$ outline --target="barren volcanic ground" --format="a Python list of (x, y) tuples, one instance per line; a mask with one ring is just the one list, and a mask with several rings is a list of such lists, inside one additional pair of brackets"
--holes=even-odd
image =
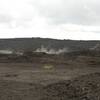
[(87, 61), (84, 57), (79, 57), (81, 58), (77, 58), (76, 61), (68, 61), (68, 63), (55, 63), (26, 63), (28, 62), (22, 63), (0, 63), (0, 100), (100, 100), (99, 96), (100, 96), (100, 72), (100, 64), (95, 65), (93, 61), (89, 61), (86, 64), (85, 60)]

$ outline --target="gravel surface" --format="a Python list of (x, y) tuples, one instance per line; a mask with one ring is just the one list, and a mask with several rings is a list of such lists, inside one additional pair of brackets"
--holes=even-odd
[(100, 100), (100, 73), (91, 73), (93, 74), (83, 75), (78, 77), (70, 80), (63, 80), (56, 83), (52, 83), (48, 85), (45, 86), (40, 84), (36, 84), (33, 82), (21, 82), (5, 80), (0, 80), (0, 100)]

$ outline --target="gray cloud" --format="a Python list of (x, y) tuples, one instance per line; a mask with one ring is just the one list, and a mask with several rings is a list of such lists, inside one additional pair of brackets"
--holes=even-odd
[(64, 39), (88, 39), (100, 39), (100, 0), (8, 0), (0, 0), (0, 37), (23, 37), (28, 36), (34, 37), (32, 36), (41, 37), (55, 38)]
[[(58, 3), (57, 0), (50, 0), (52, 1), (48, 0), (43, 0), (45, 3), (40, 2), (40, 0), (37, 0), (37, 2), (33, 3), (33, 7), (34, 5), (38, 10), (41, 16), (43, 16), (50, 20), (55, 24), (61, 24), (70, 23), (75, 24), (90, 25), (100, 25), (100, 1), (98, 0), (58, 0)], [(47, 2), (49, 1), (49, 3)]]

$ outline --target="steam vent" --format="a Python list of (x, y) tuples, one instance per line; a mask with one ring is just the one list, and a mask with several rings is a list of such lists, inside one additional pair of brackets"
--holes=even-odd
[(100, 51), (100, 43), (99, 43), (95, 45), (92, 49), (93, 50)]

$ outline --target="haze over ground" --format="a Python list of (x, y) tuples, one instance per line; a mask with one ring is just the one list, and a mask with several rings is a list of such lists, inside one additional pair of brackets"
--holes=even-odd
[(40, 37), (47, 38), (66, 39), (87, 40), (100, 40), (100, 1), (98, 0), (0, 0), (0, 38), (9, 38), (28, 37)]

